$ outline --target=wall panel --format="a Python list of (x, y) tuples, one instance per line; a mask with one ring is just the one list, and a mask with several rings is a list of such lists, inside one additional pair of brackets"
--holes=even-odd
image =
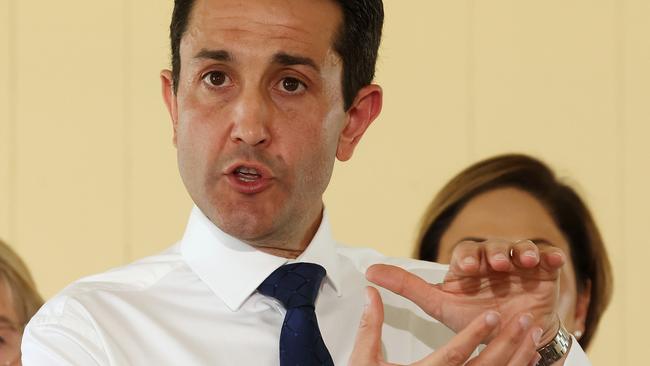
[(10, 176), (12, 136), (11, 129), (12, 124), (11, 95), (11, 58), (13, 55), (11, 51), (11, 38), (13, 33), (12, 24), (10, 16), (11, 8), (10, 0), (0, 0), (0, 239), (9, 240), (11, 207), (10, 188), (11, 185)]
[[(447, 178), (468, 161), (467, 133), (468, 129), (467, 69), (469, 60), (467, 38), (469, 26), (469, 1), (451, 1), (421, 2), (416, 6), (405, 6), (400, 0), (385, 1), (386, 19), (383, 42), (379, 57), (377, 81), (384, 89), (384, 108), (381, 116), (368, 131), (350, 162), (338, 163), (326, 197), (336, 237), (345, 243), (375, 247), (388, 254), (406, 256), (410, 254), (418, 220), (433, 194)], [(384, 227), (378, 231), (378, 224)]]
[(170, 66), (170, 56), (168, 36), (168, 28), (173, 1), (167, 0), (162, 7), (160, 0), (148, 0), (144, 1), (129, 2), (129, 42), (128, 55), (130, 71), (129, 88), (131, 92), (129, 120), (131, 157), (129, 169), (130, 191), (130, 227), (131, 259), (139, 258), (162, 250), (181, 238), (191, 207), (191, 202), (182, 184), (176, 163), (176, 152), (172, 143), (172, 124), (161, 97), (161, 84), (158, 72)]
[(647, 362), (647, 340), (645, 336), (650, 325), (650, 316), (648, 312), (650, 305), (650, 298), (647, 294), (649, 271), (647, 261), (650, 256), (647, 229), (650, 223), (650, 189), (650, 146), (647, 142), (650, 138), (650, 72), (648, 68), (650, 64), (650, 2), (643, 0), (627, 0), (623, 9), (624, 52), (623, 56), (624, 76), (624, 126), (626, 137), (624, 142), (626, 183), (625, 188), (624, 237), (625, 241), (622, 245), (623, 266), (619, 268), (616, 297), (625, 298), (625, 315), (624, 320), (627, 326), (627, 332), (621, 335), (624, 346), (623, 351), (627, 356), (627, 365), (639, 365)]
[[(621, 259), (617, 252), (622, 231), (620, 218), (622, 211), (620, 187), (623, 183), (619, 167), (621, 162), (619, 118), (618, 72), (617, 1), (562, 1), (524, 2), (512, 0), (486, 2), (476, 1), (475, 50), (475, 108), (476, 128), (474, 138), (478, 158), (511, 151), (526, 152), (543, 158), (574, 185), (590, 205), (611, 252), (615, 270), (620, 270)], [(591, 350), (599, 365), (616, 364), (624, 357), (618, 335), (626, 328), (621, 321), (623, 309), (616, 299), (603, 321), (603, 327), (608, 329), (608, 333), (601, 333)], [(603, 347), (604, 344), (616, 344), (616, 347)]]
[(16, 2), (17, 45), (16, 52), (16, 161), (15, 214), (16, 238), (44, 294), (48, 297), (76, 278), (122, 263), (124, 235), (123, 227), (124, 191), (123, 151), (124, 147), (122, 54), (123, 50), (123, 9), (120, 2), (94, 2), (76, 0), (64, 2)]

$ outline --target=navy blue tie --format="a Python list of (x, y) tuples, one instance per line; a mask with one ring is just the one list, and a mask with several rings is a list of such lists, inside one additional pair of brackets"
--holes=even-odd
[(273, 272), (257, 289), (261, 294), (275, 298), (281, 302), (287, 310), (281, 331), (280, 340), (280, 366), (303, 366), (322, 365), (333, 366), (334, 364), (321, 336), (316, 317), (314, 304), (319, 292), (321, 282), (327, 271), (320, 265), (309, 263), (295, 263), (282, 266)]

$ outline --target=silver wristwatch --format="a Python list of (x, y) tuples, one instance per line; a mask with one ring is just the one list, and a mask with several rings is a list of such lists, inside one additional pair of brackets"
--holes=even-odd
[(535, 366), (549, 366), (556, 362), (567, 354), (572, 344), (572, 337), (560, 322), (559, 329), (555, 337), (547, 344), (539, 349), (538, 352), (541, 358)]

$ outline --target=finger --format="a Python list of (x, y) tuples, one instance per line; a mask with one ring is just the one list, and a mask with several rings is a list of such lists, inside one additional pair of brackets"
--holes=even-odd
[[(510, 360), (519, 349), (524, 339), (524, 336), (532, 325), (533, 319), (531, 314), (524, 314), (515, 317), (499, 333), (476, 358), (472, 359), (468, 365), (507, 365)], [(528, 355), (528, 362), (534, 355), (534, 348)]]
[(533, 268), (539, 264), (540, 259), (539, 250), (537, 246), (533, 241), (529, 240), (522, 240), (515, 242), (512, 248), (512, 256), (514, 265), (521, 268)]
[(511, 242), (503, 240), (489, 240), (483, 243), (483, 244), (489, 266), (494, 270), (498, 272), (508, 272), (513, 268), (510, 256)]
[(457, 274), (473, 274), (479, 271), (483, 254), (483, 244), (473, 241), (463, 241), (456, 245), (453, 250), (450, 262), (450, 271)]
[(560, 268), (564, 265), (565, 261), (565, 253), (559, 248), (550, 245), (546, 245), (539, 248), (540, 254), (540, 266), (545, 270), (550, 272), (556, 270)]
[(512, 357), (507, 365), (510, 366), (523, 366), (537, 363), (539, 355), (537, 351), (542, 333), (542, 329), (538, 327), (533, 327), (525, 336), (522, 344)]
[(454, 337), (444, 346), (420, 361), (414, 364), (420, 366), (456, 366), (464, 364), (474, 351), (489, 334), (497, 328), (500, 322), (500, 317), (499, 313), (492, 311), (488, 311), (477, 317), (464, 329)]
[(352, 353), (349, 361), (349, 365), (376, 365), (381, 359), (381, 335), (384, 316), (383, 311), (383, 304), (380, 296), (377, 290), (372, 287), (366, 287), (366, 304), (361, 319)]
[(412, 301), (434, 318), (439, 319), (440, 299), (434, 287), (419, 277), (399, 267), (383, 264), (377, 264), (370, 267), (366, 273), (366, 278), (372, 282)]

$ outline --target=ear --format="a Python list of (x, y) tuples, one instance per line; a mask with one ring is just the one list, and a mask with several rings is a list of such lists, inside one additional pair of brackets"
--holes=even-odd
[(575, 308), (574, 332), (577, 331), (584, 333), (586, 325), (586, 320), (588, 312), (590, 302), (591, 298), (591, 281), (588, 280), (583, 290), (577, 294), (576, 309)]
[(177, 102), (176, 94), (174, 91), (174, 85), (172, 73), (170, 70), (163, 70), (160, 74), (162, 90), (163, 99), (172, 120), (173, 130), (173, 143), (175, 147), (177, 143), (177, 127), (178, 123)]
[(339, 139), (336, 157), (341, 161), (348, 161), (352, 156), (355, 148), (370, 125), (377, 117), (381, 113), (383, 98), (383, 93), (381, 87), (377, 85), (372, 84), (362, 88), (358, 93), (352, 105), (348, 110), (346, 114), (346, 122)]

